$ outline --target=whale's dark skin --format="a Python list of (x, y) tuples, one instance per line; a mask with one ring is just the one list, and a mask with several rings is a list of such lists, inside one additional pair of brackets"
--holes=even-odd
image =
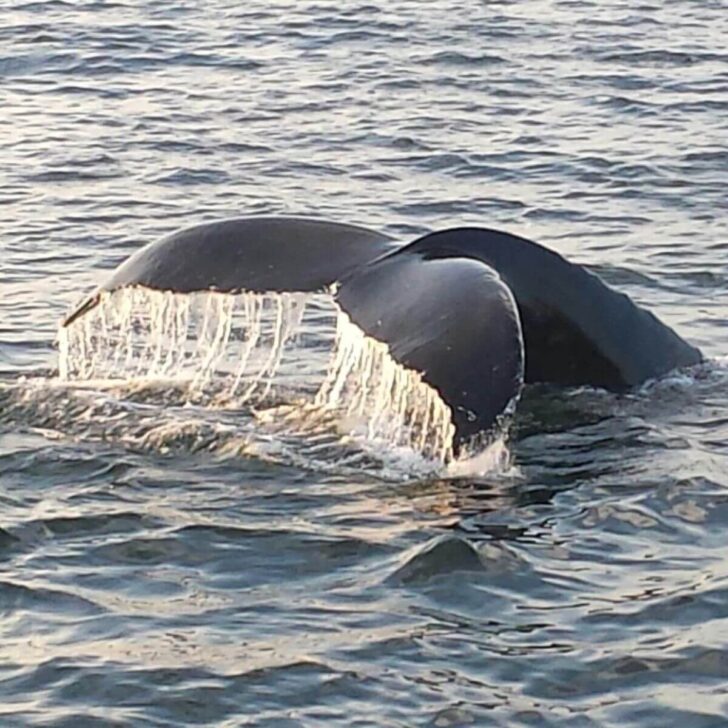
[(702, 355), (656, 317), (601, 281), (596, 275), (539, 244), (511, 234), (483, 228), (459, 228), (432, 233), (404, 246), (386, 235), (357, 226), (302, 218), (263, 217), (227, 220), (186, 229), (144, 247), (122, 264), (103, 285), (63, 322), (66, 327), (98, 304), (100, 292), (135, 286), (185, 293), (207, 290), (226, 292), (315, 291), (332, 290), (337, 304), (364, 332), (387, 345), (394, 360), (419, 372), (452, 409), (456, 451), (474, 439), (486, 437), (525, 383), (596, 386), (619, 392), (676, 369), (701, 363)]
[(405, 366), (421, 373), (424, 380), (439, 391), (441, 398), (450, 406), (455, 429), (454, 452), (491, 430), (496, 419), (519, 394), (523, 381), (523, 345), (520, 321), (513, 296), (496, 271), (479, 261), (462, 257), (430, 259), (424, 253), (402, 251), (383, 257), (346, 278), (336, 289), (335, 300), (352, 321), (370, 336), (388, 344), (390, 356)]
[(234, 219), (202, 224), (176, 232), (138, 250), (119, 266), (97, 292), (66, 318), (64, 325), (68, 325), (81, 315), (95, 306), (100, 292), (135, 286), (186, 293), (205, 290), (225, 292), (248, 291), (296, 291), (305, 292), (322, 291), (350, 272), (395, 247), (396, 243), (391, 237), (359, 226), (305, 218), (271, 216)]
[(593, 385), (616, 391), (624, 390), (660, 376), (676, 368), (694, 365), (703, 361), (700, 351), (686, 342), (649, 312), (638, 306), (626, 295), (616, 291), (582, 266), (571, 263), (555, 252), (533, 242), (507, 233), (481, 228), (458, 228), (430, 234), (412, 243), (406, 250), (444, 258), (462, 257), (473, 258), (495, 269), (512, 292), (518, 305), (526, 351), (525, 382), (530, 383), (550, 383), (562, 385)]

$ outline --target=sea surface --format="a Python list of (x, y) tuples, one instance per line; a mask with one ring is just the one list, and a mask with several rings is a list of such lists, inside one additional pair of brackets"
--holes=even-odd
[[(3, 0), (0, 20), (0, 726), (687, 726), (698, 728), (728, 724), (728, 6), (724, 0), (624, 1), (378, 2), (184, 0)], [(308, 215), (366, 225), (407, 242), (427, 231), (466, 223), (501, 228), (536, 240), (589, 267), (654, 312), (705, 353), (708, 363), (620, 396), (593, 389), (526, 391), (510, 434), (509, 459), (474, 477), (454, 478), (365, 461), (316, 460), (305, 446), (261, 436), (252, 446), (222, 447), (240, 412), (186, 405), (180, 392), (62, 386), (57, 380), (59, 319), (134, 250), (150, 240), (201, 221), (253, 214)]]

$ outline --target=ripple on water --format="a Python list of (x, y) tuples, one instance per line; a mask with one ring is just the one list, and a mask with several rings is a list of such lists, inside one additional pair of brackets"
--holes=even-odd
[[(385, 4), (65, 2), (9, 0), (0, 23), (1, 140), (0, 452), (0, 612), (0, 725), (137, 725), (656, 726), (720, 726), (726, 714), (726, 465), (728, 434), (725, 290), (726, 90), (726, 3), (525, 2), (472, 4), (394, 2)], [(346, 448), (328, 432), (305, 438), (281, 435), (278, 409), (264, 422), (250, 412), (183, 405), (178, 392), (138, 389), (74, 392), (16, 379), (54, 376), (56, 321), (128, 254), (145, 242), (196, 222), (248, 214), (303, 214), (356, 222), (409, 241), (435, 227), (474, 224), (506, 229), (545, 242), (636, 298), (705, 350), (709, 364), (621, 396), (587, 389), (527, 391), (509, 445), (516, 464), (505, 471), (458, 479), (382, 466), (379, 453)], [(331, 443), (347, 467), (329, 467)]]

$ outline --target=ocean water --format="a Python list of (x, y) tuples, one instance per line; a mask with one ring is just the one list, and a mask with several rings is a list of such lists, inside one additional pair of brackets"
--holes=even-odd
[[(0, 19), (0, 726), (324, 726), (723, 726), (728, 719), (728, 256), (728, 7), (724, 0), (646, 2), (308, 2), (4, 0)], [(527, 390), (508, 442), (510, 458), (475, 477), (454, 478), (383, 460), (381, 452), (322, 459), (331, 444), (268, 430), (236, 410), (189, 403), (175, 388), (147, 388), (133, 383), (71, 389), (57, 382), (57, 326), (62, 315), (139, 245), (199, 221), (254, 214), (310, 215), (366, 225), (408, 242), (426, 231), (461, 224), (496, 226), (537, 240), (590, 267), (704, 349), (707, 365), (620, 396), (596, 390)], [(309, 335), (314, 347), (326, 326), (313, 323)]]

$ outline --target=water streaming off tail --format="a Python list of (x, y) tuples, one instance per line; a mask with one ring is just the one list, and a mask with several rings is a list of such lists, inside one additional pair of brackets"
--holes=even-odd
[(259, 401), (266, 397), (275, 378), (282, 384), (293, 373), (280, 367), (286, 345), (299, 329), (306, 302), (303, 294), (290, 293), (229, 295), (210, 292), (183, 295), (140, 288), (132, 288), (103, 294), (100, 305), (59, 333), (59, 377), (70, 381), (96, 379), (167, 379), (187, 382), (190, 394), (196, 396), (223, 389), (228, 396), (240, 396), (242, 401)]
[(333, 426), (344, 443), (356, 442), (372, 453), (388, 447), (413, 450), (427, 460), (442, 463), (452, 459), (453, 428), (450, 409), (419, 374), (394, 362), (386, 345), (367, 336), (336, 308), (330, 296), (293, 293), (244, 293), (235, 295), (206, 292), (185, 295), (134, 288), (103, 294), (100, 305), (59, 333), (59, 376), (66, 382), (110, 379), (115, 381), (164, 380), (182, 388), (185, 400), (237, 409), (255, 407), (260, 423), (283, 434), (296, 430), (308, 437), (320, 436), (322, 428), (331, 431)]
[(451, 419), (451, 410), (438, 395), (437, 391), (424, 382), (419, 373), (399, 365), (390, 355), (387, 346), (366, 335), (360, 328), (353, 324), (345, 313), (340, 312), (337, 319), (337, 332), (334, 358), (327, 377), (316, 395), (316, 404), (337, 410), (351, 429), (361, 431), (370, 442), (378, 440), (409, 446), (426, 456), (441, 461), (451, 460), (454, 429)]

